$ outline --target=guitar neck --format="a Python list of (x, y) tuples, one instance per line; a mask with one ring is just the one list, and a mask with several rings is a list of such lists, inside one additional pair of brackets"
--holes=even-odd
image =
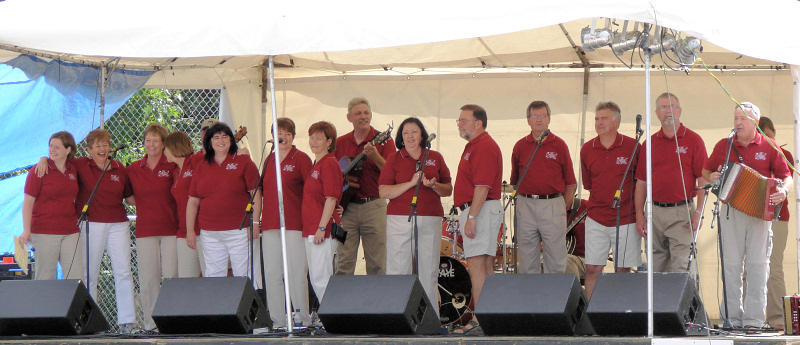
[(348, 175), (355, 167), (358, 163), (359, 162), (364, 159), (365, 155), (363, 152), (362, 152), (353, 159), (347, 167), (343, 170), (342, 174), (344, 175)]

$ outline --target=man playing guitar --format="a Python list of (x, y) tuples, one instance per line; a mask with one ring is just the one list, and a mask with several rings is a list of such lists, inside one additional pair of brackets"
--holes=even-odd
[(338, 265), (337, 274), (353, 274), (360, 240), (363, 239), (367, 274), (385, 274), (386, 250), (385, 246), (386, 232), (386, 200), (378, 198), (378, 178), (386, 159), (395, 153), (394, 141), (390, 138), (382, 144), (374, 145), (370, 142), (379, 132), (370, 125), (372, 117), (370, 105), (366, 99), (358, 97), (352, 99), (348, 104), (347, 120), (353, 124), (353, 131), (337, 138), (335, 155), (338, 161), (347, 156), (354, 157), (363, 152), (366, 157), (362, 169), (356, 172), (350, 172), (345, 178), (349, 185), (349, 189), (356, 189), (355, 197), (350, 198), (342, 217), (342, 225), (348, 233), (346, 242), (337, 249)]

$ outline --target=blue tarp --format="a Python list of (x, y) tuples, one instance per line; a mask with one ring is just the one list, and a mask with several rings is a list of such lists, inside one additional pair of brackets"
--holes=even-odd
[[(36, 163), (40, 157), (48, 156), (48, 139), (53, 133), (64, 130), (71, 132), (77, 141), (81, 141), (92, 129), (99, 127), (100, 81), (100, 68), (78, 64), (56, 61), (49, 62), (30, 56), (22, 55), (0, 65), (0, 163), (0, 173), (11, 171)], [(25, 174), (0, 180), (0, 253), (13, 251), (13, 236), (22, 233), (22, 219), (21, 212)], [(152, 72), (115, 69), (111, 74), (106, 87), (106, 98), (105, 113), (108, 120), (149, 78)]]

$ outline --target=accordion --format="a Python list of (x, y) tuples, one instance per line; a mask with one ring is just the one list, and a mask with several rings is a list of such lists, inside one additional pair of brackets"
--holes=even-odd
[(768, 178), (763, 176), (755, 170), (741, 163), (730, 163), (728, 167), (728, 172), (725, 180), (721, 182), (717, 195), (722, 202), (745, 214), (765, 220), (771, 221), (777, 218), (780, 212), (780, 204), (774, 204), (770, 202), (769, 196), (777, 191), (777, 188), (783, 184), (783, 181), (773, 178)]

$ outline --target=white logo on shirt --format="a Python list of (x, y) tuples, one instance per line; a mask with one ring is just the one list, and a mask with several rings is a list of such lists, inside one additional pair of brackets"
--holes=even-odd
[(193, 170), (186, 170), (183, 174), (183, 178), (192, 177), (193, 175)]
[(319, 171), (318, 170), (314, 170), (311, 174), (310, 176), (315, 179), (318, 179), (319, 175)]
[(464, 155), (464, 160), (469, 160), (469, 159), (471, 152), (469, 152)]
[(110, 176), (110, 180), (116, 182), (120, 182), (120, 179), (118, 175), (112, 174)]
[(681, 154), (687, 154), (688, 152), (688, 147), (686, 146), (678, 146), (676, 149), (676, 153)]
[(226, 170), (236, 170), (238, 167), (238, 163), (228, 163), (226, 166)]
[(283, 169), (283, 171), (292, 172), (294, 171), (295, 167), (294, 165), (285, 165)]
[(766, 160), (766, 156), (767, 156), (766, 152), (756, 152), (755, 155), (755, 160)]
[(425, 165), (428, 166), (434, 166), (435, 168), (436, 164), (436, 161), (433, 159), (429, 159), (427, 160)]
[(71, 180), (75, 180), (76, 178), (74, 174), (70, 173), (71, 174), (68, 174), (69, 179)]
[(158, 173), (158, 177), (168, 177), (169, 175), (169, 171), (165, 170), (159, 170)]
[(616, 158), (616, 164), (619, 165), (627, 165), (628, 161), (628, 157), (627, 157), (620, 156)]
[(557, 158), (557, 153), (555, 152), (547, 152), (545, 156), (547, 159), (551, 159), (556, 160)]

